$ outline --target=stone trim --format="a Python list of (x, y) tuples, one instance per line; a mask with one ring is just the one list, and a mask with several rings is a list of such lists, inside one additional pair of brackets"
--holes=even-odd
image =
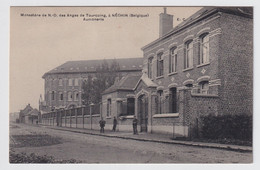
[(194, 35), (190, 35), (186, 36), (183, 40), (184, 43), (189, 40), (193, 40), (194, 39)]
[(176, 83), (172, 83), (168, 85), (169, 90), (171, 88), (177, 87), (179, 85)]
[(178, 118), (179, 117), (179, 113), (164, 113), (162, 114), (157, 114), (153, 115), (153, 118)]
[(209, 81), (210, 80), (210, 76), (201, 76), (203, 77), (199, 77), (197, 80), (198, 83), (204, 81)]
[(192, 84), (194, 83), (194, 80), (192, 79), (187, 79), (189, 80), (185, 80), (183, 83), (183, 85)]
[(202, 29), (195, 35), (199, 37), (201, 36), (201, 35), (205, 33), (209, 33), (210, 31), (210, 27), (206, 27)]

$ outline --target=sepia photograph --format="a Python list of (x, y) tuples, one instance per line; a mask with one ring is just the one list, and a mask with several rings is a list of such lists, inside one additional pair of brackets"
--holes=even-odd
[(9, 164), (182, 164), (253, 164), (253, 102), (254, 10), (254, 6), (10, 6), (9, 96)]

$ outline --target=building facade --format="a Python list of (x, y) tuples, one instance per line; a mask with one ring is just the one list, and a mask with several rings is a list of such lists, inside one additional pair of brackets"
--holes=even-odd
[[(120, 98), (127, 101), (128, 95), (134, 98), (134, 106), (135, 114), (139, 121), (139, 131), (145, 132), (162, 133), (173, 133), (183, 136), (194, 135), (193, 131), (198, 127), (200, 116), (212, 114), (212, 115), (235, 114), (247, 114), (252, 115), (253, 91), (253, 21), (252, 8), (240, 8), (204, 7), (180, 24), (173, 28), (172, 23), (173, 16), (166, 13), (166, 9), (160, 15), (159, 29), (160, 28), (159, 38), (143, 47), (143, 74), (130, 93)], [(110, 101), (116, 101), (117, 95), (114, 99), (112, 95), (107, 94), (103, 96), (103, 107), (108, 106)], [(114, 107), (114, 115), (121, 119), (118, 107)], [(108, 115), (109, 109), (103, 109), (102, 117)], [(131, 120), (134, 117), (124, 117), (124, 122), (127, 118)]]
[[(43, 75), (43, 79), (45, 80), (44, 91), (45, 89), (44, 99), (40, 98), (40, 107), (41, 111), (48, 112), (55, 109), (62, 108), (70, 108), (75, 107), (82, 106), (82, 89), (83, 81), (88, 79), (89, 75), (94, 79), (97, 73), (97, 68), (101, 67), (104, 60), (86, 60), (84, 61), (69, 61), (60, 66), (59, 66), (48, 72)], [(118, 72), (120, 76), (124, 76), (128, 73), (136, 73), (141, 72), (143, 65), (142, 66), (143, 61), (142, 58), (127, 58), (125, 59), (115, 59), (117, 60), (111, 59), (105, 60), (109, 64), (115, 61), (119, 64), (120, 68)]]

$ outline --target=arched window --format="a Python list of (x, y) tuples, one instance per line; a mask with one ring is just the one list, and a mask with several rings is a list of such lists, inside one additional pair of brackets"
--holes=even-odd
[(63, 84), (63, 82), (61, 78), (60, 77), (58, 82), (59, 86), (62, 86)]
[(62, 102), (63, 98), (63, 93), (61, 91), (59, 94), (59, 98)]
[(185, 51), (184, 62), (184, 69), (191, 68), (193, 67), (193, 42), (194, 41), (190, 40), (186, 42), (185, 45), (185, 49), (184, 53)]
[(55, 100), (55, 92), (53, 90), (51, 93), (51, 99), (54, 100)]
[(204, 64), (209, 62), (209, 35), (210, 34), (206, 33), (200, 36), (200, 51), (199, 60), (199, 64)]
[(157, 54), (157, 77), (164, 75), (163, 74), (164, 69), (163, 60), (162, 58), (163, 52), (161, 52)]
[(177, 49), (178, 48), (174, 47), (170, 49), (169, 64), (169, 73), (176, 72), (177, 66)]
[(74, 84), (75, 86), (79, 86), (79, 79), (77, 78), (74, 79)]
[(73, 99), (72, 92), (68, 92), (68, 101), (72, 101)]
[(77, 101), (79, 100), (79, 93), (78, 92), (74, 92), (74, 100)]
[(209, 81), (201, 81), (199, 84), (199, 93), (204, 94), (208, 94), (209, 86)]
[(152, 63), (153, 57), (149, 57), (148, 60), (148, 77), (151, 78), (152, 78)]
[(69, 86), (73, 86), (73, 79), (70, 78), (69, 81)]
[(162, 111), (163, 107), (162, 109), (163, 105), (162, 107), (163, 103), (163, 90), (158, 90), (157, 93), (158, 98), (157, 96), (158, 100), (157, 101), (158, 110), (158, 114), (162, 114)]
[(112, 105), (111, 99), (108, 99), (107, 102), (107, 117), (110, 117), (111, 115), (111, 103)]

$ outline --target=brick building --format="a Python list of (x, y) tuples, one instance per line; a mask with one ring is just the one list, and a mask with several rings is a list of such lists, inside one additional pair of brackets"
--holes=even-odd
[[(44, 91), (45, 89), (44, 99), (40, 98), (40, 110), (44, 112), (48, 112), (54, 109), (61, 108), (68, 108), (77, 107), (82, 105), (82, 100), (81, 96), (82, 92), (82, 85), (83, 81), (88, 79), (88, 75), (91, 75), (94, 79), (97, 72), (97, 68), (101, 66), (104, 60), (85, 60), (83, 61), (69, 61), (63, 64), (44, 74), (42, 78), (45, 80)], [(110, 65), (110, 64), (115, 61), (119, 64), (120, 68), (118, 72), (118, 76), (123, 76), (128, 73), (132, 73), (141, 72), (143, 66), (143, 62), (142, 58), (128, 58), (124, 59), (109, 59), (105, 61)]]
[[(129, 116), (121, 116), (120, 105), (121, 101), (134, 102), (134, 106), (135, 114), (139, 121), (139, 131), (145, 132), (162, 133), (173, 133), (183, 136), (193, 135), (199, 123), (199, 117), (203, 115), (240, 114), (252, 114), (253, 82), (253, 9), (249, 7), (204, 7), (177, 26), (173, 27), (173, 16), (166, 13), (166, 9), (160, 14), (159, 31), (159, 38), (143, 47), (143, 74), (133, 87), (131, 92), (121, 95), (119, 100), (117, 95), (112, 91), (104, 94), (102, 99), (103, 105), (102, 117), (107, 117), (108, 122), (111, 117), (115, 116), (119, 117), (119, 125), (127, 121), (129, 126), (133, 117)], [(132, 101), (128, 100), (129, 96), (134, 99)], [(112, 108), (109, 107), (112, 102)]]

